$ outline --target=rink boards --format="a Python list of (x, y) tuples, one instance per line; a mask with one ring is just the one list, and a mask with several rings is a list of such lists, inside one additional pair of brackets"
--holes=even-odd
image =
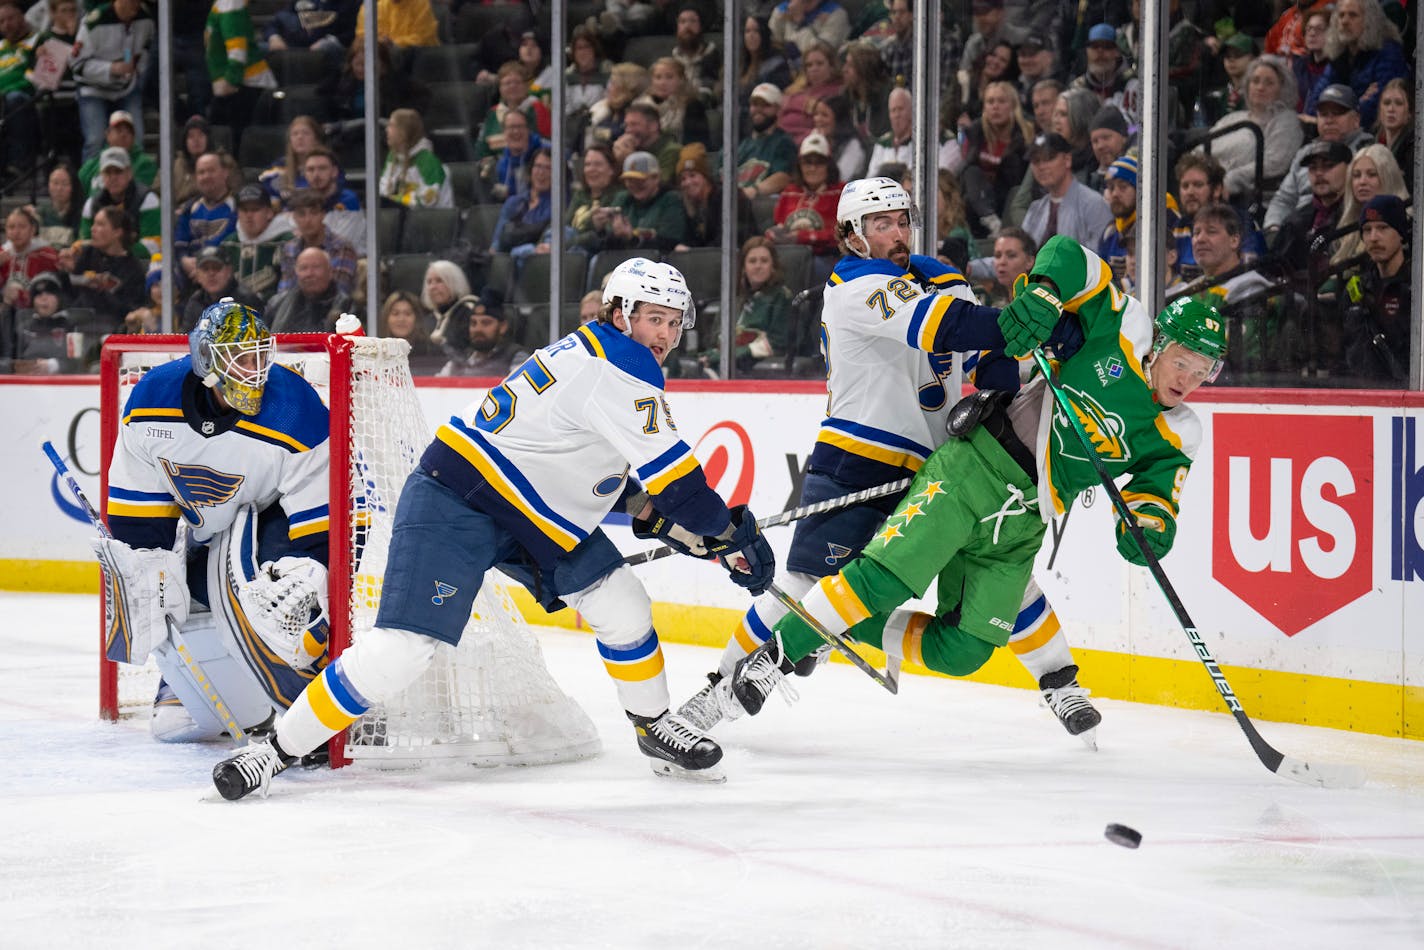
[[(1419, 448), (1424, 395), (1399, 393), (1225, 390), (1194, 397), (1205, 439), (1182, 497), (1183, 512), (1175, 548), (1163, 565), (1249, 713), (1264, 718), (1424, 739), (1424, 638), (1419, 621), (1424, 600), (1424, 528), (1419, 523), (1424, 487), (1424, 449)], [(1147, 571), (1128, 566), (1116, 555), (1110, 506), (1100, 492), (1073, 510), (1059, 539), (1051, 530), (1037, 572), (1075, 648), (1085, 684), (1100, 695), (1193, 708), (1218, 709), (1221, 701)], [(39, 381), (0, 377), (0, 413), (8, 429), (0, 476), (11, 504), (0, 539), (0, 588), (97, 591), (86, 520), (62, 493), (39, 447), (48, 438), (70, 456), (85, 491), (98, 492), (98, 386), (93, 378), (56, 378)], [(764, 516), (795, 505), (803, 467), (826, 403), (820, 383), (673, 382), (669, 400), (674, 419), (723, 496)], [(711, 565), (670, 557), (638, 569), (654, 598), (658, 633), (666, 640), (721, 646), (747, 600)], [(476, 381), (422, 380), (418, 390), (432, 426), (484, 395)], [(1029, 676), (1004, 650), (973, 679), (1029, 687)], [(622, 525), (609, 524), (611, 537), (627, 552), (643, 548)], [(572, 612), (546, 619), (526, 600), (531, 619), (577, 627)], [(768, 531), (774, 546), (783, 554), (790, 527)]]

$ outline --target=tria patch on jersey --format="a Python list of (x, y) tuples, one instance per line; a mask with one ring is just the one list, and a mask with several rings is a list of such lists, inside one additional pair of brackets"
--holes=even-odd
[(1106, 385), (1122, 378), (1124, 371), (1124, 364), (1119, 356), (1114, 355), (1104, 360), (1099, 360), (1093, 365), (1100, 383)]
[(203, 465), (188, 465), (176, 464), (165, 458), (159, 458), (162, 469), (171, 487), (171, 493), (184, 513), (186, 519), (195, 527), (202, 525), (204, 518), (201, 508), (216, 507), (226, 503), (234, 498), (245, 479), (245, 475), (225, 473)]

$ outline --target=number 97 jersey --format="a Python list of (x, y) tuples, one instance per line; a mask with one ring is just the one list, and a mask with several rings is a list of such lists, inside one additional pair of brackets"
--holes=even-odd
[(484, 398), (441, 426), (422, 459), (422, 468), (476, 508), (489, 514), (544, 566), (552, 564), (592, 534), (622, 494), (631, 468), (660, 511), (696, 534), (718, 534), (730, 523), (727, 507), (709, 487), (691, 448), (681, 439), (665, 405), (663, 373), (649, 350), (607, 324), (593, 323), (536, 352)]
[(932, 258), (913, 255), (910, 274), (888, 260), (845, 257), (835, 267), (825, 292), (822, 315), (822, 345), (827, 363), (828, 407), (810, 460), (811, 469), (852, 485), (874, 485), (913, 475), (944, 438), (947, 414), (959, 393), (947, 391), (955, 383), (951, 325), (957, 322), (956, 308), (977, 302), (962, 275)]

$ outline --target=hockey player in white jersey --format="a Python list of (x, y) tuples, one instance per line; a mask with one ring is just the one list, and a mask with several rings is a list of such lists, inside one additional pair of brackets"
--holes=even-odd
[(150, 724), (155, 737), (167, 742), (217, 738), (225, 730), (202, 685), (177, 655), (167, 627), (170, 618), (178, 625), (185, 643), (243, 730), (262, 724), (301, 694), (324, 654), (328, 509), (328, 413), (316, 391), (296, 373), (273, 362), (273, 336), (254, 309), (226, 300), (207, 307), (190, 336), (190, 355), (147, 371), (128, 397), (108, 474), (107, 520), (114, 537), (92, 542), (105, 568), (106, 652), (111, 660), (142, 664), (152, 653), (163, 675)]
[(722, 560), (736, 583), (760, 594), (774, 575), (774, 556), (745, 506), (730, 510), (710, 487), (690, 447), (680, 438), (664, 398), (661, 364), (694, 320), (693, 303), (682, 274), (669, 265), (636, 258), (619, 265), (607, 281), (599, 320), (538, 351), (485, 397), (440, 427), (398, 502), (376, 627), (326, 668), (277, 724), (273, 739), (255, 743), (213, 769), (214, 782), (222, 796), (234, 800), (266, 786), (272, 776), (414, 680), (429, 664), (438, 641), (457, 644), (485, 572), (494, 566), (519, 579), (547, 606), (569, 605), (588, 622), (642, 750), (659, 774), (719, 780), (721, 748), (670, 710), (663, 660), (647, 593), (598, 525), (617, 503), (625, 507), (640, 534), (668, 541), (688, 554)]
[[(965, 375), (981, 388), (1017, 389), (1013, 360), (994, 363), (995, 379), (974, 379), (979, 350), (1003, 349), (1005, 335), (1018, 332), (1014, 326), (1000, 326), (1000, 310), (979, 305), (963, 275), (933, 258), (909, 253), (919, 216), (908, 193), (891, 178), (869, 178), (846, 184), (837, 208), (838, 232), (844, 255), (832, 271), (823, 299), (822, 342), (827, 364), (828, 408), (809, 461), (800, 504), (826, 500), (913, 476), (933, 450), (945, 441), (947, 414), (961, 394), (947, 391), (956, 358), (963, 359)], [(1068, 731), (1093, 745), (1092, 731), (1101, 718), (1078, 685), (1067, 640), (1041, 592), (1031, 582), (1010, 646), (1043, 689), (1043, 696)], [(902, 496), (895, 495), (799, 521), (778, 586), (794, 597), (802, 596), (819, 578), (832, 575), (858, 555), (883, 520), (896, 510)], [(704, 730), (741, 711), (726, 682), (738, 660), (765, 642), (787, 608), (770, 595), (753, 603), (730, 639), (710, 683), (679, 709), (684, 716)], [(797, 669), (804, 674), (814, 668), (814, 654)]]

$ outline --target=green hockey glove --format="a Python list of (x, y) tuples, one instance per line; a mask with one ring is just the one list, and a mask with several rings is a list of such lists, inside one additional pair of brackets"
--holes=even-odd
[(1005, 353), (1019, 359), (1047, 340), (1062, 314), (1062, 303), (1050, 287), (1042, 283), (1028, 284), (1027, 276), (1022, 274), (1014, 282), (1012, 302), (1000, 312), (998, 323), (1005, 340)]
[[(1171, 550), (1175, 538), (1176, 522), (1172, 514), (1160, 505), (1149, 502), (1137, 502), (1130, 505), (1141, 527), (1148, 546), (1159, 561)], [(1146, 567), (1147, 562), (1136, 540), (1125, 522), (1119, 517), (1117, 524), (1117, 549), (1124, 559), (1133, 564)]]

